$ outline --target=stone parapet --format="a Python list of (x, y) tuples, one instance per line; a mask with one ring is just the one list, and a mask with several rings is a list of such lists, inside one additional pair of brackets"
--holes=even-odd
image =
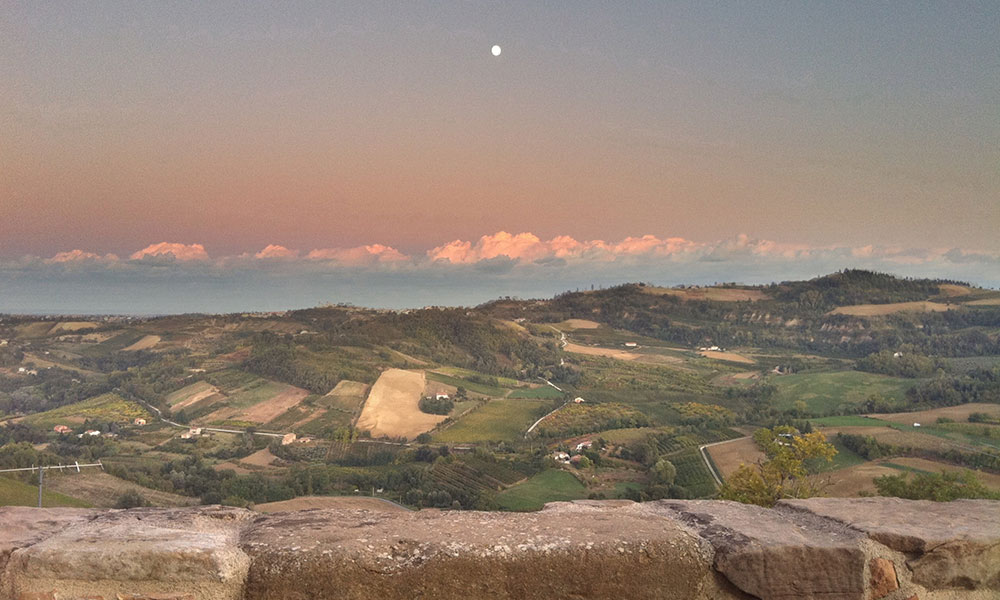
[(597, 502), (554, 503), (537, 513), (508, 513), (419, 511), (409, 513), (360, 510), (311, 510), (265, 515), (246, 510), (212, 506), (178, 509), (111, 510), (0, 508), (0, 600), (186, 600), (411, 599), (688, 599), (961, 600), (1000, 599), (1000, 502), (978, 501), (931, 503), (882, 498), (789, 500), (769, 509), (721, 501)]

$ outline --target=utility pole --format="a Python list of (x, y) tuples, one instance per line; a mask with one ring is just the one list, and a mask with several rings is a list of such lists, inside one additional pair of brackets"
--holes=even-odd
[(43, 482), (44, 474), (44, 470), (41, 465), (39, 465), (38, 476), (38, 503), (37, 507), (42, 508)]

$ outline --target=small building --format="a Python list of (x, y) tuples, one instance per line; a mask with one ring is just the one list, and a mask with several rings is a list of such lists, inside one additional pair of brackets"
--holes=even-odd
[(593, 444), (593, 442), (588, 440), (589, 441), (584, 441), (577, 444), (575, 448), (577, 452), (581, 451), (586, 448), (591, 448)]
[(627, 348), (637, 348), (638, 346), (639, 345), (635, 342), (627, 342), (623, 345)]
[(573, 401), (574, 403), (579, 404), (584, 403), (585, 401), (585, 399), (581, 397), (576, 397)]
[(23, 367), (18, 367), (18, 373), (24, 373), (28, 370), (26, 368), (22, 366)]
[(449, 399), (449, 395), (445, 393), (439, 393), (435, 394), (435, 399), (438, 400), (447, 400)]
[(313, 442), (313, 438), (306, 436), (299, 438), (296, 441), (301, 444), (308, 444)]
[(138, 418), (134, 419), (134, 425), (139, 426), (145, 426), (147, 423), (146, 419), (142, 418)]
[(918, 422), (914, 422), (913, 425), (913, 427), (919, 427), (922, 425)]
[(193, 427), (195, 428), (189, 428), (188, 435), (188, 437), (196, 437), (201, 435), (202, 433), (202, 428), (198, 427)]
[(93, 437), (100, 436), (101, 432), (97, 430), (88, 430), (78, 435), (79, 438), (83, 438), (85, 436), (89, 436)]
[(71, 429), (67, 426), (63, 425), (56, 425), (54, 428), (55, 433), (64, 434), (70, 433)]
[(565, 452), (558, 451), (554, 452), (552, 456), (555, 461), (565, 464), (569, 464), (570, 460), (569, 454)]
[(474, 452), (475, 448), (473, 445), (458, 445), (450, 447), (450, 451), (453, 453), (459, 453), (461, 454)]
[(297, 437), (295, 433), (288, 433), (283, 436), (281, 440), (281, 445), (287, 445), (291, 444), (295, 442)]

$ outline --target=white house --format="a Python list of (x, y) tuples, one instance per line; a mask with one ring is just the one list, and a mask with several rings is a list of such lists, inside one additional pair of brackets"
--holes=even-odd
[(575, 446), (576, 451), (580, 451), (584, 449), (584, 448), (588, 448), (592, 447), (593, 442), (588, 440), (589, 441), (584, 441), (579, 443)]
[(135, 418), (134, 421), (134, 425), (139, 426), (144, 426), (148, 423), (147, 422), (144, 418)]
[(577, 404), (583, 403), (585, 402), (584, 398), (580, 397), (576, 397), (573, 402)]
[(447, 400), (449, 399), (449, 395), (445, 393), (438, 393), (434, 396), (436, 400)]
[(635, 342), (627, 342), (623, 345), (627, 348), (635, 348), (639, 345)]
[(560, 463), (569, 464), (570, 460), (569, 454), (565, 452), (561, 452), (557, 451), (552, 454), (553, 459)]

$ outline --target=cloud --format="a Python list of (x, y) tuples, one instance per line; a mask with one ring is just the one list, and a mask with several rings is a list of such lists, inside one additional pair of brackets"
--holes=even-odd
[(280, 245), (270, 244), (254, 255), (258, 259), (283, 258), (296, 258), (300, 253), (296, 250), (292, 250)]
[(306, 258), (311, 260), (322, 261), (329, 261), (350, 266), (362, 266), (383, 263), (394, 263), (406, 261), (411, 258), (392, 247), (381, 244), (374, 244), (350, 248), (338, 248), (316, 249), (309, 252)]
[(209, 257), (203, 245), (199, 244), (189, 244), (161, 242), (156, 244), (152, 244), (143, 249), (133, 253), (130, 257), (131, 260), (142, 260), (150, 257), (157, 258), (166, 258), (171, 257), (175, 260), (180, 261), (208, 261)]
[(114, 262), (118, 260), (117, 256), (113, 254), (107, 254), (103, 256), (95, 253), (83, 251), (79, 249), (75, 249), (70, 251), (60, 252), (43, 262), (50, 264), (89, 262)]

